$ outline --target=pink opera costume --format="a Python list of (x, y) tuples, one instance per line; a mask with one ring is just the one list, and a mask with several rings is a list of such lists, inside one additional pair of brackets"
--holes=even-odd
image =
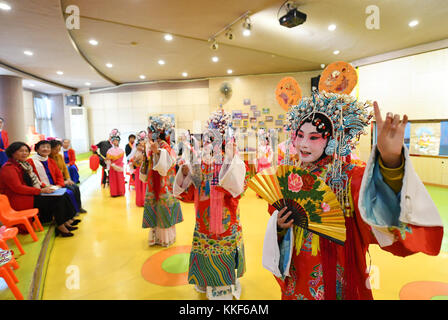
[(273, 157), (273, 151), (270, 145), (270, 141), (269, 136), (264, 129), (260, 129), (258, 132), (258, 137), (257, 160), (257, 172), (259, 172), (265, 169), (270, 167), (272, 165)]
[(150, 246), (155, 245), (159, 245), (167, 247), (173, 244), (176, 239), (176, 230), (175, 225), (183, 221), (182, 211), (179, 200), (173, 196), (173, 184), (175, 173), (174, 169), (176, 156), (166, 139), (174, 127), (174, 123), (171, 118), (164, 116), (151, 116), (149, 119), (148, 132), (148, 142), (146, 146), (147, 154), (147, 165), (143, 164), (140, 173), (140, 177), (147, 176), (147, 188), (145, 200), (142, 227), (145, 228), (150, 228), (148, 242)]
[(124, 150), (119, 148), (120, 137), (120, 133), (117, 129), (113, 129), (110, 135), (110, 140), (112, 143), (112, 147), (107, 151), (106, 158), (106, 162), (109, 172), (109, 179), (110, 193), (112, 197), (123, 196), (125, 193), (124, 167), (123, 159), (124, 155)]
[[(208, 124), (209, 129), (205, 134), (212, 134), (215, 139), (213, 144), (204, 143), (201, 157), (195, 157), (186, 163), (182, 164), (176, 176), (174, 187), (174, 195), (186, 202), (191, 202), (195, 203), (196, 221), (189, 265), (188, 282), (195, 285), (196, 290), (206, 294), (208, 299), (230, 300), (234, 297), (239, 299), (241, 292), (241, 286), (238, 280), (245, 273), (245, 261), (244, 246), (238, 206), (241, 197), (246, 189), (247, 174), (247, 167), (236, 152), (236, 145), (232, 142), (226, 144), (224, 161), (222, 161), (222, 145), (220, 140), (230, 131), (230, 115), (219, 109), (211, 117)], [(193, 152), (193, 155), (200, 154), (202, 152)], [(209, 152), (213, 150), (213, 156)]]

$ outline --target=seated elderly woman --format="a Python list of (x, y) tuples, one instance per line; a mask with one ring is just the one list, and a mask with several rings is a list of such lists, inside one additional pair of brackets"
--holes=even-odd
[[(50, 141), (42, 140), (35, 144), (34, 148), (37, 153), (27, 160), (31, 165), (34, 172), (40, 180), (45, 186), (51, 186), (55, 189), (64, 188), (65, 186), (64, 180), (61, 172), (56, 163), (53, 159), (49, 158), (51, 151), (51, 146)], [(77, 213), (80, 210), (74, 194), (71, 190), (65, 189), (63, 195), (68, 197)], [(70, 221), (71, 224), (74, 221)]]
[(51, 148), (51, 152), (49, 157), (55, 161), (63, 176), (65, 187), (72, 192), (75, 200), (75, 203), (74, 203), (76, 211), (80, 213), (86, 213), (87, 211), (82, 208), (80, 191), (78, 186), (71, 180), (69, 172), (65, 164), (62, 156), (60, 153), (62, 145), (62, 142), (58, 140), (51, 140), (50, 142)]
[(71, 225), (72, 219), (76, 213), (68, 197), (66, 196), (50, 196), (55, 190), (49, 185), (44, 185), (33, 171), (32, 166), (26, 161), (29, 155), (31, 150), (29, 146), (22, 142), (13, 142), (6, 150), (8, 160), (0, 170), (0, 192), (8, 197), (13, 209), (18, 210), (24, 210), (34, 208), (39, 208), (39, 218), (43, 223), (49, 222), (54, 218), (57, 225), (56, 234), (65, 237), (69, 237), (74, 235), (70, 231), (77, 229)]

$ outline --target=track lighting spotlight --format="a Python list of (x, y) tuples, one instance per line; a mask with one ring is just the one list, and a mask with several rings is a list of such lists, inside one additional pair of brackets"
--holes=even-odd
[(226, 38), (230, 39), (228, 40), (233, 40), (233, 33), (231, 29), (229, 29), (225, 34)]
[(212, 41), (212, 43), (210, 47), (211, 49), (216, 51), (217, 49), (218, 51), (218, 44), (215, 39), (210, 40)]
[(243, 23), (243, 35), (246, 36), (250, 36), (251, 32), (252, 23), (251, 22), (249, 17), (246, 17), (244, 22)]

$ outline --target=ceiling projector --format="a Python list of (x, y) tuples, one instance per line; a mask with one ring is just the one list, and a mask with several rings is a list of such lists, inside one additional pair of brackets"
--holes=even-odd
[(290, 28), (292, 28), (302, 24), (306, 21), (307, 16), (305, 13), (301, 12), (294, 8), (294, 9), (289, 10), (286, 14), (279, 19), (280, 25)]

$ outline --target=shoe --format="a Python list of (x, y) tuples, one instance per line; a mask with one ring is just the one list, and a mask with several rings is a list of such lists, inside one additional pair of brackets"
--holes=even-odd
[(81, 220), (80, 219), (77, 219), (73, 220), (74, 221), (70, 224), (73, 226), (74, 226), (81, 222)]
[(68, 226), (66, 226), (67, 230), (72, 231), (73, 231), (78, 229), (78, 227)]
[(61, 235), (63, 237), (70, 237), (74, 236), (74, 234), (70, 232), (63, 232), (58, 229), (56, 229), (56, 236)]
[(82, 207), (79, 211), (79, 213), (86, 213), (88, 212), (84, 209)]

